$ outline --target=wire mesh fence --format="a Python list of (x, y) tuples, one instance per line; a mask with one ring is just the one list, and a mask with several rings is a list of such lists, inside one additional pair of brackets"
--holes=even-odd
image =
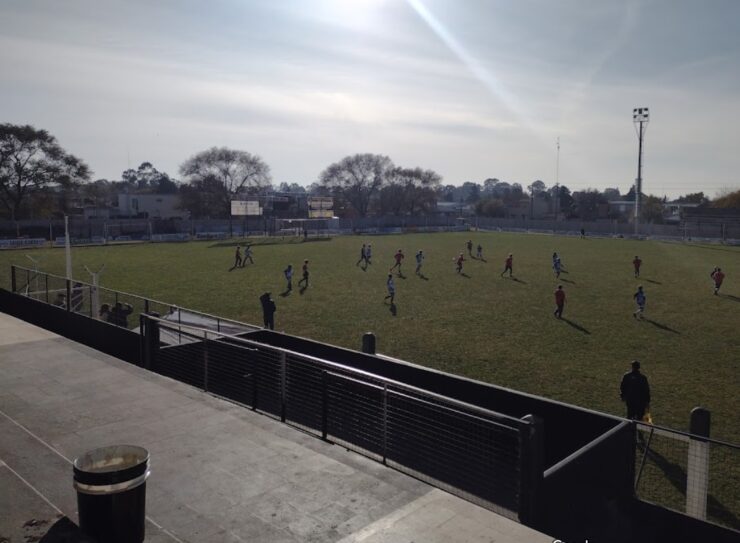
[(637, 495), (640, 499), (736, 530), (740, 530), (740, 447), (726, 443), (669, 429), (640, 425), (636, 453), (637, 478), (635, 486)]
[(152, 370), (260, 411), (313, 434), (361, 453), (511, 518), (517, 518), (521, 491), (520, 432), (528, 423), (335, 363), (286, 350), (169, 321), (147, 317), (147, 321), (156, 321), (160, 337), (182, 336), (182, 341), (167, 345), (157, 342), (149, 359)]

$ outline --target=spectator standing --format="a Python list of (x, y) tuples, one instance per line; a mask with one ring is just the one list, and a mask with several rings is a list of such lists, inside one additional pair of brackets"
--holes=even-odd
[(650, 404), (650, 388), (647, 378), (640, 371), (641, 366), (639, 360), (633, 360), (631, 364), (631, 371), (624, 374), (620, 386), (620, 398), (626, 403), (627, 411), (627, 418), (638, 421), (643, 419), (646, 411)]

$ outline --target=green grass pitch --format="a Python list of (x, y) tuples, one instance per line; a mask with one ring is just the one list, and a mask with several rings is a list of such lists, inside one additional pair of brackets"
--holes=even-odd
[[(94, 269), (106, 263), (100, 285), (251, 323), (261, 323), (259, 295), (270, 290), (277, 304), (276, 330), (359, 350), (362, 333), (372, 331), (377, 335), (379, 352), (430, 367), (607, 412), (624, 415), (617, 387), (632, 358), (640, 359), (652, 386), (654, 422), (686, 430), (690, 410), (699, 404), (712, 410), (713, 437), (740, 443), (740, 248), (612, 239), (583, 239), (542, 235), (472, 232), (468, 233), (351, 236), (301, 243), (291, 240), (255, 240), (254, 263), (230, 272), (236, 240), (227, 243), (141, 244), (73, 249), (75, 277), (89, 282), (84, 265)], [(64, 275), (63, 249), (0, 252), (1, 285), (9, 287), (11, 263), (27, 266), (26, 252), (41, 260), (41, 269)], [(396, 277), (396, 315), (384, 301), (386, 277), (397, 248), (404, 249), (403, 278)], [(646, 320), (635, 321), (632, 295), (641, 283), (647, 294)], [(554, 318), (554, 288), (562, 283), (568, 296), (563, 321)], [(715, 265), (727, 273), (721, 296), (714, 296), (709, 273)], [(356, 265), (362, 242), (373, 243), (372, 265), (365, 271)], [(296, 270), (293, 293), (281, 298), (285, 283), (281, 272), (290, 262)], [(310, 259), (310, 287), (301, 295), (297, 287), (303, 259)], [(483, 246), (486, 262), (468, 259), (465, 243), (469, 238)], [(500, 276), (507, 253), (514, 253), (514, 280)], [(560, 253), (565, 271), (557, 281), (550, 264), (553, 251)], [(414, 274), (414, 253), (421, 248), (426, 256), (422, 279)], [(631, 261), (637, 254), (643, 259), (642, 278), (634, 279)], [(464, 275), (455, 274), (454, 256), (465, 251)]]

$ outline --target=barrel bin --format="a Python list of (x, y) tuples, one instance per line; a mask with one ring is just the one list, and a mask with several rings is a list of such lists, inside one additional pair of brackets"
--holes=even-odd
[(145, 533), (145, 509), (146, 481), (150, 473), (149, 464), (149, 452), (144, 448), (131, 445), (114, 445), (91, 450), (76, 458), (73, 464), (74, 478), (74, 486), (77, 492), (79, 523), (81, 531), (101, 543), (140, 543), (144, 541)]

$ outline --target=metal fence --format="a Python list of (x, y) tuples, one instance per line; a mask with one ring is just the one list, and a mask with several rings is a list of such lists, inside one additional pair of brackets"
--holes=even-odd
[(344, 446), (508, 517), (522, 520), (527, 514), (527, 485), (533, 468), (523, 450), (529, 447), (531, 421), (510, 417), (339, 364), (241, 338), (187, 326), (178, 326), (169, 321), (141, 315), (144, 365), (152, 370), (272, 416), (324, 439)]
[[(133, 294), (107, 288), (28, 268), (12, 265), (11, 270), (11, 292), (21, 295), (118, 326), (129, 329), (139, 329), (139, 315), (155, 313), (177, 325), (194, 325), (204, 329), (231, 334), (241, 333), (260, 328), (248, 324), (190, 309), (183, 308), (176, 305)], [(175, 332), (173, 336), (182, 339), (182, 334)]]
[(736, 530), (740, 530), (740, 446), (675, 430), (638, 423), (639, 432), (636, 453), (636, 477), (635, 490), (640, 499)]

